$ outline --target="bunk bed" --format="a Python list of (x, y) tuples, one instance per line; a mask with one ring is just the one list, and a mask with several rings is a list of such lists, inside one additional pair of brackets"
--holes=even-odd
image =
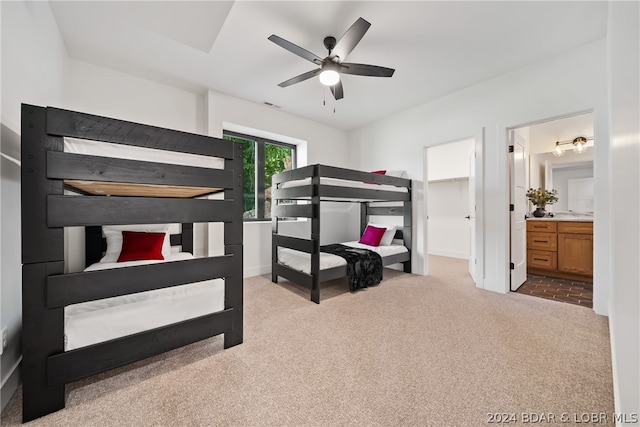
[[(280, 276), (310, 289), (310, 299), (319, 305), (320, 299), (320, 283), (347, 276), (347, 263), (339, 256), (321, 251), (320, 240), (320, 205), (321, 201), (360, 203), (360, 233), (364, 232), (372, 217), (379, 216), (401, 216), (403, 225), (395, 231), (395, 241), (400, 243), (373, 248), (381, 257), (383, 266), (402, 263), (404, 272), (411, 272), (411, 231), (412, 225), (411, 211), (411, 180), (405, 178), (377, 173), (371, 173), (317, 164), (279, 173), (272, 177), (272, 282), (277, 283)], [(279, 221), (285, 218), (309, 218), (311, 227), (309, 239), (290, 236), (279, 233)], [(379, 202), (396, 202), (382, 204)]]
[[(22, 104), (22, 278), (23, 422), (29, 421), (65, 407), (65, 384), (223, 333), (225, 349), (243, 341), (242, 222), (242, 148), (230, 141), (61, 109)], [(224, 256), (193, 257), (193, 223), (224, 222)], [(65, 227), (85, 227), (85, 269), (81, 272), (65, 273)], [(170, 158), (184, 156), (200, 159), (207, 167), (191, 165), (189, 157), (181, 163), (157, 162), (159, 152)], [(139, 252), (152, 238), (153, 254)], [(89, 153), (84, 149), (93, 144), (107, 150)], [(131, 327), (134, 318), (148, 318), (149, 322)], [(195, 308), (187, 303), (188, 298), (205, 302)], [(116, 325), (115, 319), (123, 312), (130, 312)], [(149, 150), (148, 158), (141, 160), (140, 151)], [(153, 301), (162, 301), (165, 305), (158, 308)], [(188, 304), (177, 314), (181, 303)], [(218, 192), (216, 199), (207, 196)], [(107, 332), (95, 335), (106, 327)]]

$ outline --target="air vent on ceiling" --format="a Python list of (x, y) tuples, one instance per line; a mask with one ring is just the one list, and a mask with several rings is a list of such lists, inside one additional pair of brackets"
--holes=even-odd
[(274, 104), (266, 101), (263, 101), (264, 105), (265, 105), (279, 109), (282, 107), (278, 105), (276, 105)]

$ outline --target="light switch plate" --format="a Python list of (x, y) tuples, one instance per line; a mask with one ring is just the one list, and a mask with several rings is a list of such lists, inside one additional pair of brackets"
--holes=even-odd
[(8, 332), (6, 327), (5, 327), (1, 329), (2, 337), (2, 348), (0, 352), (1, 355), (5, 348), (7, 348), (8, 344)]

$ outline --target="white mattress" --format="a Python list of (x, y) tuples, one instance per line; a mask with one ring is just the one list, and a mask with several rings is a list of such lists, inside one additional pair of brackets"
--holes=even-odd
[[(386, 191), (407, 192), (409, 188), (380, 184), (376, 184), (331, 178), (320, 178), (320, 184), (322, 185), (346, 187), (354, 188), (369, 189)], [(306, 179), (283, 182), (280, 186), (280, 188), (288, 188), (302, 186), (311, 184), (311, 178), (306, 178)]]
[[(224, 279), (215, 279), (173, 287), (76, 304), (65, 307), (65, 350), (70, 350), (193, 318), (219, 311), (224, 309)], [(163, 261), (135, 261), (116, 263), (95, 263), (84, 271), (91, 271), (189, 259), (194, 257), (188, 253), (178, 253)]]
[(81, 139), (69, 137), (64, 137), (64, 151), (70, 153), (81, 154), (105, 157), (136, 160), (179, 165), (200, 167), (214, 169), (220, 169), (224, 168), (224, 159), (214, 157), (171, 151), (149, 148), (128, 145)]
[[(310, 254), (287, 248), (278, 248), (278, 262), (299, 271), (310, 274)], [(387, 246), (381, 246), (375, 247), (355, 242), (346, 242), (341, 244), (357, 248), (367, 249), (375, 252), (384, 258), (388, 256), (408, 252), (407, 248), (400, 244), (394, 244)], [(348, 265), (345, 259), (337, 255), (321, 252), (320, 255), (320, 270)]]

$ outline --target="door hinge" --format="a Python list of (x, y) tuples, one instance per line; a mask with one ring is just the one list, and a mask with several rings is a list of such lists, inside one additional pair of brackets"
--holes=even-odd
[(514, 263), (510, 263), (510, 270), (514, 270), (515, 268), (515, 267)]
[(514, 145), (509, 145), (508, 150), (509, 153), (513, 153), (514, 151)]
[(509, 210), (512, 211), (516, 210), (515, 209), (515, 208), (514, 204), (510, 204), (509, 206)]

